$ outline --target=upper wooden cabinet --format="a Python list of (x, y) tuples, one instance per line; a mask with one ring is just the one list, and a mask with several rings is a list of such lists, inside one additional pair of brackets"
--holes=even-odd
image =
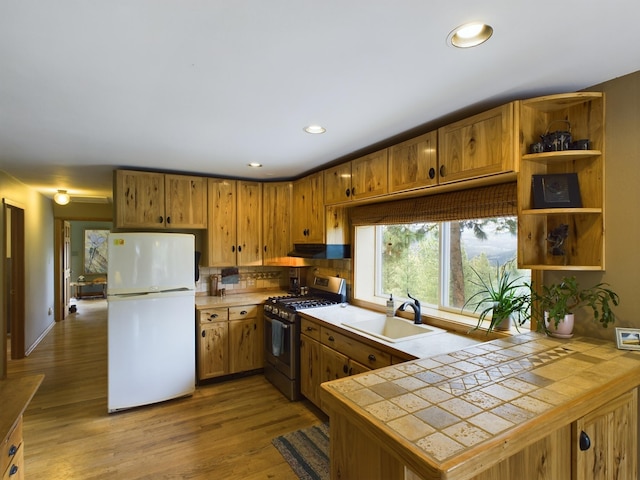
[(517, 170), (518, 144), (514, 134), (514, 110), (518, 102), (513, 102), (473, 116), (438, 129), (439, 184), (442, 184)]
[(262, 183), (209, 178), (209, 197), (208, 262), (209, 266), (245, 266), (262, 264), (262, 242), (261, 238), (262, 204)]
[[(605, 270), (604, 247), (604, 98), (602, 92), (581, 92), (540, 97), (520, 102), (520, 170), (518, 176), (518, 268), (549, 270)], [(568, 191), (541, 207), (533, 203), (532, 179), (534, 175), (552, 175), (544, 181), (566, 179), (566, 174), (576, 174), (581, 205), (577, 208), (566, 203)], [(573, 149), (535, 153), (529, 153), (531, 144), (538, 143), (547, 131), (565, 131), (569, 128), (573, 140), (588, 140), (587, 149)], [(568, 235), (559, 248), (554, 250), (550, 234), (560, 227), (566, 230)]]
[(323, 172), (319, 172), (298, 180), (293, 183), (292, 217), (292, 239), (293, 243), (308, 244), (317, 244), (324, 243), (325, 237), (325, 233), (324, 229), (325, 219), (324, 199), (323, 190)]
[(389, 192), (393, 193), (421, 188), (438, 184), (437, 132), (433, 131), (389, 148)]
[(201, 177), (126, 170), (116, 170), (114, 182), (114, 205), (115, 209), (114, 228), (119, 229), (135, 228), (148, 229), (199, 229), (207, 227), (207, 199), (206, 178)]
[(388, 159), (388, 150), (384, 149), (324, 171), (324, 204), (328, 205), (384, 195), (388, 192)]
[(291, 265), (291, 258), (287, 256), (291, 248), (291, 222), (292, 192), (293, 186), (291, 182), (263, 183), (263, 265)]

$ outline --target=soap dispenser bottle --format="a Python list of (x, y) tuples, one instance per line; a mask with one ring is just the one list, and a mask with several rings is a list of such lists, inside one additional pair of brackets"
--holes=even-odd
[(395, 315), (395, 308), (392, 293), (386, 303), (386, 316), (389, 317), (394, 317)]

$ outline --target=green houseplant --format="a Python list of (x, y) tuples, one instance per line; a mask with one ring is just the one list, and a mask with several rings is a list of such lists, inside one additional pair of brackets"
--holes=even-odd
[[(507, 268), (508, 263), (497, 267), (495, 284), (491, 276), (486, 281), (472, 266), (471, 268), (478, 280), (471, 282), (481, 289), (470, 297), (463, 306), (462, 311), (469, 304), (475, 305), (474, 313), (484, 306), (479, 315), (477, 324), (473, 330), (478, 330), (489, 317), (489, 323), (487, 330), (487, 334), (494, 330), (508, 329), (512, 319), (517, 327), (520, 326), (530, 318), (530, 307), (531, 303), (530, 288), (525, 283), (521, 282), (522, 276), (512, 278), (510, 272)], [(524, 293), (523, 287), (527, 287)]]
[[(615, 321), (615, 315), (611, 307), (619, 305), (619, 296), (605, 283), (600, 283), (588, 288), (581, 288), (575, 276), (561, 278), (561, 282), (548, 285), (542, 285), (541, 291), (537, 292), (532, 288), (532, 299), (537, 305), (539, 310), (544, 314), (545, 322), (540, 322), (539, 329), (543, 329), (547, 332), (557, 330), (562, 322), (566, 321), (567, 316), (572, 316), (575, 310), (581, 307), (590, 307), (593, 313), (594, 321), (598, 322), (605, 328)], [(569, 317), (572, 323), (573, 318)]]

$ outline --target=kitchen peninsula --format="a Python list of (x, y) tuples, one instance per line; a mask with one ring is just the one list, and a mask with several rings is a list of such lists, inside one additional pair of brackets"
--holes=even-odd
[(597, 479), (612, 478), (637, 478), (637, 388), (640, 384), (640, 353), (616, 349), (611, 342), (586, 338), (559, 341), (533, 332), (479, 344), (449, 353), (412, 361), (322, 384), (322, 400), (330, 415), (331, 453), (331, 479), (362, 478), (384, 480), (402, 479), (493, 480), (511, 478)]

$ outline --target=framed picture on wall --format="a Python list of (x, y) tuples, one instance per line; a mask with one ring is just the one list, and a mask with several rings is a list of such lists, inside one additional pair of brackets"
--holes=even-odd
[(84, 274), (106, 274), (108, 262), (107, 257), (107, 238), (110, 230), (96, 229), (84, 229)]

